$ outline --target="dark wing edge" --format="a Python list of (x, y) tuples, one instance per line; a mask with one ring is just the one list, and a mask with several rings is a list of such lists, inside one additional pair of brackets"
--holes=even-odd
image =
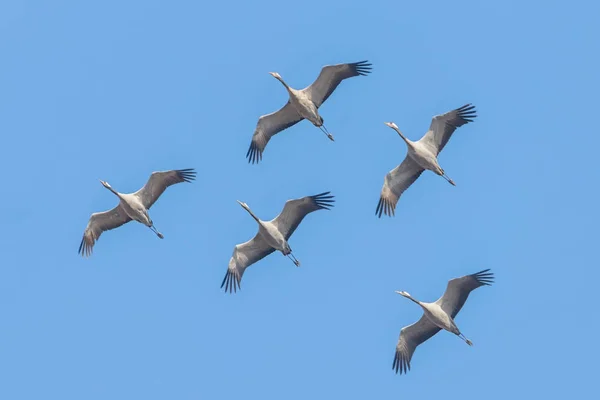
[[(262, 155), (270, 139), (278, 133), (298, 123), (303, 119), (295, 110), (292, 105), (289, 101), (279, 110), (275, 112), (261, 116), (258, 121), (249, 147), (247, 151), (246, 156), (248, 163), (257, 164), (262, 160)], [(277, 118), (288, 119), (282, 123), (276, 124)]]
[(179, 181), (177, 182), (173, 182), (176, 183), (185, 182), (190, 183), (196, 179), (196, 174), (197, 174), (194, 168), (185, 168), (187, 169), (175, 170), (179, 179)]
[(400, 335), (396, 348), (392, 368), (398, 374), (406, 373), (410, 370), (412, 357), (417, 347), (421, 344), (429, 339), (440, 331), (441, 329), (431, 323), (424, 314), (419, 321), (402, 329)]
[(86, 241), (85, 234), (84, 234), (80, 243), (79, 249), (78, 250), (78, 254), (79, 254), (83, 257), (90, 257), (92, 254), (93, 244), (95, 243), (89, 244)]
[(329, 191), (301, 198), (287, 201), (281, 213), (274, 219), (270, 222), (274, 223), (287, 241), (295, 231), (299, 225), (308, 214), (320, 210), (330, 210), (334, 205), (335, 200), (334, 199), (335, 196), (330, 194), (332, 192)]
[(134, 194), (139, 198), (146, 209), (150, 209), (169, 186), (183, 182), (190, 183), (196, 179), (196, 172), (194, 168), (186, 168), (186, 169), (163, 171), (157, 171), (152, 173), (144, 186)]
[(480, 285), (477, 287), (482, 286), (491, 286), (494, 282), (495, 277), (493, 272), (488, 272), (492, 270), (488, 268), (489, 269), (486, 269), (470, 275), (470, 277), (474, 278)]
[[(470, 103), (444, 114), (440, 115), (434, 117), (430, 126), (430, 130), (432, 131), (432, 138), (436, 145), (438, 154), (445, 146), (456, 129), (468, 123), (473, 122), (477, 116), (476, 113), (475, 106)], [(436, 124), (440, 124), (443, 123), (443, 126), (436, 126)]]
[(451, 125), (458, 127), (474, 121), (477, 116), (475, 106), (471, 103), (469, 103), (455, 110), (457, 113), (457, 118), (452, 119)]
[(360, 62), (351, 63), (347, 64), (351, 69), (354, 75), (351, 76), (365, 76), (372, 72), (372, 64), (367, 61), (369, 60), (358, 61)]
[(311, 99), (318, 108), (326, 101), (339, 85), (345, 79), (357, 76), (365, 76), (372, 72), (372, 64), (366, 60), (357, 62), (341, 64), (329, 65), (322, 67), (320, 74), (314, 82), (308, 87), (302, 90), (308, 91)]
[(375, 214), (381, 219), (382, 213), (390, 217), (395, 217), (395, 209), (399, 198), (396, 198), (395, 200), (387, 198), (381, 195), (377, 206)]
[(226, 274), (221, 284), (221, 288), (225, 287), (225, 292), (234, 293), (241, 289), (241, 279), (246, 269), (252, 265), (275, 251), (275, 249), (269, 246), (261, 237), (258, 232), (252, 239), (244, 243), (236, 245), (233, 253), (230, 259)]
[(448, 282), (446, 290), (440, 299), (436, 301), (442, 308), (446, 312), (454, 319), (463, 307), (472, 291), (482, 286), (491, 286), (494, 281), (494, 275), (489, 268), (476, 273), (453, 279)]
[(91, 215), (81, 240), (78, 252), (82, 257), (90, 257), (93, 252), (93, 248), (103, 232), (117, 228), (132, 220), (125, 212), (119, 203), (114, 209), (103, 212), (95, 213)]
[(332, 192), (328, 191), (314, 195), (308, 197), (313, 202), (315, 209), (310, 212), (322, 209), (329, 210), (334, 206), (334, 196), (330, 194)]
[(241, 275), (237, 268), (228, 268), (225, 276), (222, 282), (221, 287), (225, 286), (225, 292), (236, 293), (239, 288), (241, 290)]
[(410, 361), (412, 357), (405, 356), (400, 349), (397, 348), (395, 353), (393, 362), (392, 369), (395, 370), (396, 374), (406, 374), (410, 369)]
[[(425, 171), (407, 156), (404, 161), (386, 175), (382, 189), (380, 193), (380, 198), (375, 213), (380, 219), (383, 213), (384, 214), (390, 217), (395, 217), (395, 209), (399, 200), (402, 195), (420, 176)], [(421, 170), (407, 176), (404, 181), (396, 182), (392, 182), (395, 178), (394, 173), (399, 179), (400, 175), (411, 171), (406, 171), (404, 169), (413, 168), (416, 166)]]

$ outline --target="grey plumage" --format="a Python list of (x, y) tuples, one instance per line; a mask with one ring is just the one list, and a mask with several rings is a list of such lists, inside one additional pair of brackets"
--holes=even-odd
[(260, 117), (254, 132), (251, 143), (246, 155), (249, 163), (257, 163), (262, 159), (262, 155), (270, 139), (278, 133), (294, 125), (302, 120), (307, 119), (322, 130), (333, 141), (333, 137), (324, 129), (323, 119), (318, 112), (318, 108), (324, 103), (343, 80), (357, 76), (365, 76), (371, 72), (371, 64), (365, 60), (359, 62), (324, 66), (316, 80), (309, 86), (301, 90), (290, 88), (277, 73), (270, 73), (285, 86), (290, 97), (286, 105), (277, 111)]
[(236, 292), (240, 287), (241, 279), (246, 269), (253, 264), (277, 250), (281, 251), (283, 255), (290, 256), (298, 267), (299, 263), (291, 253), (291, 249), (287, 242), (307, 214), (322, 209), (328, 210), (333, 206), (334, 198), (329, 191), (315, 195), (287, 201), (281, 213), (271, 221), (263, 221), (257, 218), (245, 203), (240, 203), (259, 224), (259, 232), (249, 241), (235, 246), (233, 253), (230, 259), (227, 272), (221, 284), (221, 288), (225, 287), (225, 291)]
[(89, 256), (92, 254), (93, 246), (103, 232), (114, 229), (130, 221), (135, 220), (149, 227), (161, 238), (163, 237), (161, 233), (157, 231), (148, 213), (148, 211), (166, 189), (171, 185), (183, 182), (192, 182), (195, 178), (196, 172), (192, 169), (184, 169), (180, 170), (176, 170), (157, 172), (152, 173), (146, 184), (141, 189), (134, 193), (128, 194), (116, 192), (107, 182), (101, 181), (102, 185), (119, 197), (120, 202), (116, 207), (111, 210), (92, 214), (89, 220), (81, 241), (78, 252), (83, 256)]
[(412, 357), (417, 346), (429, 339), (442, 329), (448, 330), (465, 340), (467, 344), (472, 345), (471, 341), (464, 337), (456, 325), (454, 319), (465, 303), (470, 293), (479, 287), (493, 284), (494, 274), (488, 269), (476, 273), (450, 280), (444, 294), (434, 303), (419, 302), (406, 292), (396, 292), (418, 304), (423, 308), (424, 314), (417, 322), (402, 329), (398, 341), (392, 367), (398, 373), (405, 373), (410, 369)]
[(441, 115), (434, 116), (429, 129), (421, 139), (414, 142), (407, 139), (393, 122), (385, 123), (396, 131), (407, 144), (407, 153), (403, 162), (386, 175), (375, 214), (379, 217), (383, 215), (394, 216), (397, 203), (400, 197), (419, 177), (427, 169), (447, 179), (450, 184), (455, 185), (438, 163), (437, 157), (457, 128), (473, 121), (476, 116), (474, 107), (470, 103)]

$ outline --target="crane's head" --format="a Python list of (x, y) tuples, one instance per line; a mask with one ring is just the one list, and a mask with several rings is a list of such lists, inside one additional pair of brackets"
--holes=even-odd
[(110, 189), (111, 189), (111, 187), (109, 183), (105, 181), (100, 180), (100, 182), (105, 188)]
[(406, 143), (409, 144), (411, 143), (403, 134), (399, 129), (397, 125), (393, 122), (385, 122), (386, 125), (391, 128), (395, 130)]
[(410, 298), (411, 298), (411, 296), (408, 292), (402, 291), (394, 291), (397, 293), (403, 296), (403, 297)]
[(238, 201), (240, 200), (236, 200), (242, 207), (248, 211), (250, 211), (250, 209), (249, 207), (246, 203), (242, 202)]
[(282, 80), (281, 76), (276, 72), (269, 72), (269, 74), (273, 76), (273, 77), (277, 79)]
[(399, 130), (398, 126), (393, 122), (385, 122), (385, 126), (386, 125), (391, 128), (397, 130)]

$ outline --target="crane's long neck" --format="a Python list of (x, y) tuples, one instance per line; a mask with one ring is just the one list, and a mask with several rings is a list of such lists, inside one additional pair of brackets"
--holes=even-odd
[(244, 208), (257, 222), (258, 223), (260, 224), (261, 221), (260, 220), (249, 208), (244, 207)]
[(277, 80), (281, 82), (288, 92), (291, 92), (291, 88), (287, 85), (281, 77), (276, 77)]
[(399, 129), (395, 128), (394, 129), (399, 135), (406, 143), (406, 144), (410, 146), (412, 143), (409, 139), (404, 136), (404, 135)]
[(110, 186), (108, 187), (104, 186), (118, 197), (121, 199), (121, 195), (111, 187)]
[(403, 296), (414, 302), (420, 306), (421, 306), (421, 303), (410, 295), (406, 294)]

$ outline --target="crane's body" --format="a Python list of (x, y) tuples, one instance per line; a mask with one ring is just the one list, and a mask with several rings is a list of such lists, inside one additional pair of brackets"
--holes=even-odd
[(399, 294), (418, 304), (423, 310), (423, 316), (416, 322), (411, 325), (402, 328), (396, 347), (396, 351), (392, 367), (398, 373), (406, 373), (410, 368), (410, 363), (414, 352), (418, 346), (435, 335), (442, 329), (455, 334), (472, 347), (472, 342), (462, 334), (454, 319), (465, 303), (471, 291), (479, 287), (493, 284), (493, 274), (487, 269), (476, 273), (453, 279), (449, 281), (445, 292), (438, 300), (432, 303), (428, 303), (417, 300), (405, 291), (395, 291)]
[(419, 141), (411, 141), (403, 134), (394, 122), (386, 122), (385, 124), (396, 131), (407, 145), (407, 153), (402, 163), (386, 174), (376, 212), (379, 217), (383, 214), (390, 216), (395, 215), (395, 209), (399, 198), (405, 190), (412, 185), (425, 170), (431, 171), (447, 180), (451, 185), (456, 186), (453, 180), (448, 177), (438, 161), (438, 156), (452, 135), (456, 128), (473, 121), (476, 116), (474, 106), (467, 104), (459, 108), (440, 115), (434, 116), (429, 129)]
[(139, 199), (133, 194), (123, 194), (119, 193), (120, 203), (124, 209), (126, 213), (131, 219), (139, 222), (147, 226), (151, 225), (151, 221), (148, 212), (143, 205)]
[(274, 224), (269, 221), (258, 220), (259, 230), (259, 234), (265, 241), (268, 245), (276, 250), (281, 252), (285, 256), (291, 255), (291, 249), (287, 241), (282, 234), (277, 228)]
[(258, 163), (262, 158), (262, 154), (271, 137), (305, 119), (321, 130), (331, 141), (335, 140), (324, 125), (324, 120), (319, 112), (319, 108), (343, 80), (357, 76), (366, 75), (371, 72), (371, 65), (366, 61), (344, 64), (328, 65), (323, 67), (317, 79), (309, 86), (300, 90), (291, 88), (276, 71), (269, 73), (283, 84), (289, 95), (288, 102), (279, 111), (260, 116), (253, 135), (252, 140), (246, 155), (249, 163)]
[[(297, 90), (290, 87), (284, 84), (288, 90), (289, 96), (289, 100), (292, 105), (299, 115), (313, 124), (314, 126), (319, 127), (323, 125), (323, 118), (319, 115), (318, 108), (315, 104), (305, 92), (301, 90)], [(333, 140), (333, 136), (329, 139)]]
[[(454, 320), (448, 313), (443, 310), (441, 306), (436, 303), (430, 303), (422, 302), (413, 298), (408, 292), (395, 292), (407, 298), (408, 298), (418, 304), (423, 310), (425, 315), (429, 321), (439, 328), (460, 336), (461, 333)], [(468, 344), (472, 344), (470, 341), (466, 340)]]
[(119, 198), (119, 204), (111, 210), (93, 214), (90, 218), (78, 250), (82, 256), (91, 256), (95, 242), (99, 239), (102, 232), (116, 228), (130, 221), (136, 221), (150, 228), (159, 238), (163, 239), (164, 235), (156, 229), (148, 211), (167, 187), (180, 182), (190, 182), (195, 179), (196, 172), (192, 169), (153, 172), (145, 186), (136, 192), (127, 194), (117, 192), (107, 182), (100, 180), (101, 184)]
[(424, 144), (417, 141), (416, 142), (405, 139), (407, 146), (407, 155), (410, 157), (423, 169), (432, 171), (437, 174), (442, 176), (443, 171), (439, 165), (436, 155)]
[(294, 255), (288, 241), (305, 216), (312, 212), (322, 209), (330, 209), (333, 205), (333, 197), (327, 192), (320, 194), (287, 201), (281, 213), (271, 221), (264, 221), (260, 219), (252, 212), (247, 204), (239, 201), (238, 202), (252, 217), (258, 224), (259, 228), (257, 234), (247, 242), (236, 245), (230, 259), (227, 272), (220, 287), (225, 287), (225, 291), (236, 292), (240, 285), (242, 276), (248, 267), (275, 251), (280, 251), (284, 256), (288, 256), (297, 267), (301, 265)]
[(120, 199), (120, 205), (123, 209), (125, 213), (130, 219), (138, 222), (150, 228), (159, 238), (163, 239), (164, 237), (154, 226), (148, 212), (141, 199), (137, 193), (131, 193), (127, 194), (118, 192), (111, 187), (108, 182), (100, 181), (104, 187), (108, 189)]

